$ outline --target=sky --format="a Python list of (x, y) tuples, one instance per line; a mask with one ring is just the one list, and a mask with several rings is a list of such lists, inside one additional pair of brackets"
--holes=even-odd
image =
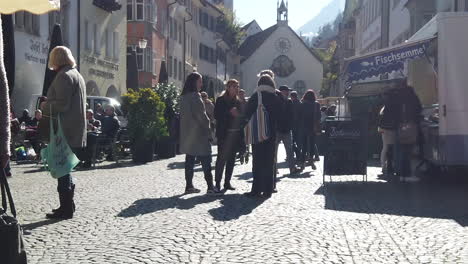
[[(246, 24), (255, 19), (259, 24), (262, 29), (265, 29), (275, 24), (276, 24), (276, 16), (277, 0), (234, 0), (234, 9), (239, 20), (244, 24)], [(296, 30), (306, 23), (319, 13), (321, 9), (327, 5), (332, 0), (289, 0), (289, 25), (295, 30)], [(342, 4), (342, 9), (344, 9), (345, 0), (341, 0)]]

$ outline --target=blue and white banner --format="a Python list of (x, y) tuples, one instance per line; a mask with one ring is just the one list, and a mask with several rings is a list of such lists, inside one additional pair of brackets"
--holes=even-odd
[(432, 39), (410, 43), (405, 43), (399, 46), (390, 48), (359, 57), (349, 58), (346, 71), (347, 78), (347, 82), (351, 82), (365, 79), (371, 77), (395, 71), (403, 70), (405, 61), (425, 56), (427, 47)]

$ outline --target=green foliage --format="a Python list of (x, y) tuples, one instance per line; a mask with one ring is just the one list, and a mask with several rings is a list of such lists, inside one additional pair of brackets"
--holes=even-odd
[(335, 58), (335, 53), (337, 46), (336, 41), (332, 41), (327, 49), (315, 50), (317, 54), (321, 58), (323, 63), (324, 73), (321, 90), (320, 89), (320, 94), (322, 97), (326, 97), (330, 96), (330, 88), (335, 84), (338, 79), (338, 71), (339, 69), (338, 62)]
[(234, 12), (228, 9), (221, 5), (217, 7), (223, 12), (223, 16), (218, 17), (217, 26), (216, 31), (221, 34), (224, 41), (229, 44), (232, 48), (236, 49), (239, 48), (241, 40), (245, 33), (242, 30), (242, 26), (236, 16)]
[(127, 116), (128, 120), (128, 126), (127, 126), (130, 135), (133, 140), (142, 138), (146, 140), (158, 139), (163, 136), (167, 136), (168, 132), (166, 122), (164, 117), (165, 105), (158, 94), (152, 88), (145, 88), (137, 90), (130, 89), (129, 92), (122, 96), (122, 109)]
[(161, 100), (165, 103), (166, 109), (171, 112), (176, 113), (178, 112), (179, 99), (179, 95), (181, 90), (177, 86), (172, 83), (159, 83), (154, 89), (156, 93), (160, 96)]

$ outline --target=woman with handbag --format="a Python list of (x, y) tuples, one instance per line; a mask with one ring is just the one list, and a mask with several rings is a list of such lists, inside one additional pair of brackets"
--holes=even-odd
[(254, 93), (249, 99), (247, 103), (245, 113), (243, 119), (243, 127), (246, 126), (251, 118), (255, 121), (255, 125), (251, 126), (257, 129), (252, 129), (252, 140), (253, 166), (252, 170), (253, 174), (253, 182), (251, 191), (244, 195), (252, 197), (263, 197), (268, 198), (272, 195), (274, 188), (275, 167), (276, 131), (278, 121), (281, 102), (276, 93), (276, 85), (270, 73), (261, 74), (257, 88)]
[(180, 106), (180, 152), (186, 154), (185, 165), (185, 177), (186, 183), (185, 194), (198, 193), (201, 191), (193, 186), (193, 182), (195, 159), (198, 158), (201, 162), (208, 189), (207, 193), (211, 194), (219, 192), (213, 185), (213, 180), (211, 162), (211, 146), (210, 142), (211, 138), (210, 121), (207, 115), (200, 93), (202, 86), (202, 76), (196, 72), (192, 72), (187, 78), (181, 95)]
[[(72, 150), (75, 154), (80, 152), (86, 145), (86, 89), (85, 82), (83, 78), (76, 68), (75, 60), (71, 52), (67, 47), (61, 46), (57, 46), (52, 50), (50, 54), (48, 67), (57, 73), (48, 90), (47, 96), (47, 100), (42, 106), (42, 110), (45, 116), (51, 117), (56, 123), (60, 123), (64, 136)], [(65, 219), (72, 218), (75, 208), (73, 199), (75, 186), (71, 174), (66, 175), (58, 178), (58, 185), (57, 189), (59, 194), (60, 206), (51, 213), (46, 215), (49, 218), (60, 218)]]

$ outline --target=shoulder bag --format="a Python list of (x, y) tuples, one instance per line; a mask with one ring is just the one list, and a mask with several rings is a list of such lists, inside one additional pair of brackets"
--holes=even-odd
[[(1, 168), (0, 173), (0, 186), (2, 198), (2, 208), (0, 208), (0, 262), (7, 264), (27, 264), (27, 258), (24, 246), (22, 229), (16, 217), (16, 211), (13, 200), (7, 180), (5, 170)], [(9, 202), (11, 215), (7, 213), (8, 208), (7, 201)]]

